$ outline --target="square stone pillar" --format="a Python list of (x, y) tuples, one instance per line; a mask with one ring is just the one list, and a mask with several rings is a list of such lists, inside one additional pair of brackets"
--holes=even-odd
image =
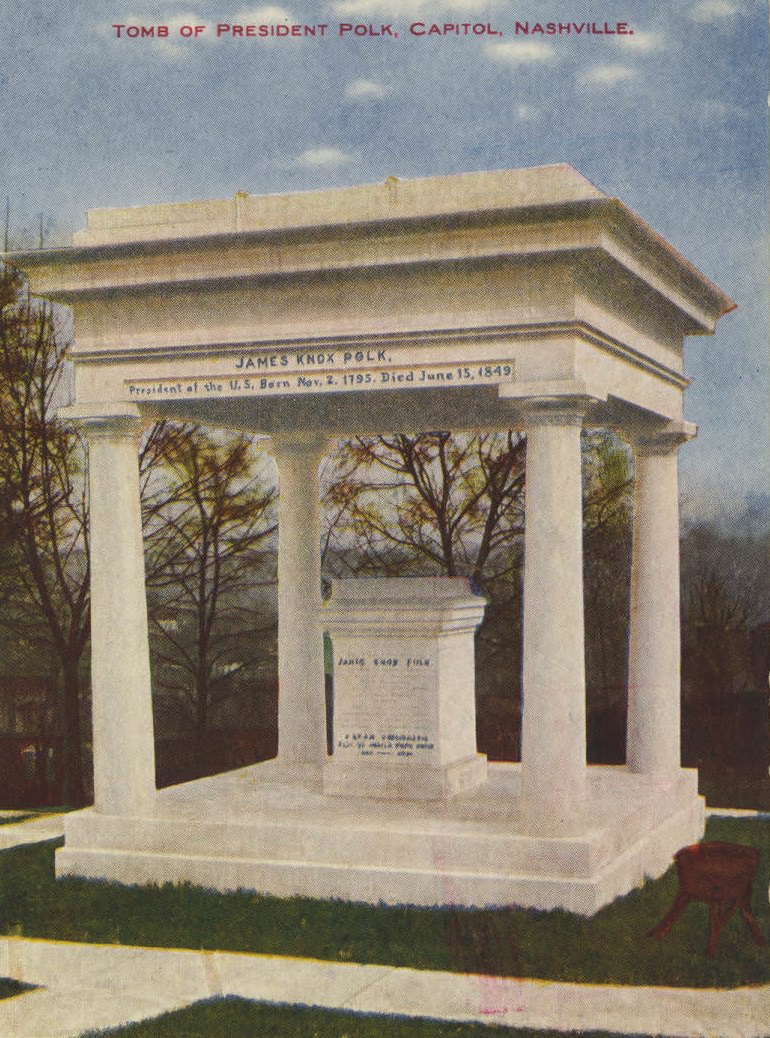
[(526, 461), (525, 540), (523, 612), (523, 697), (521, 787), (523, 828), (548, 836), (582, 831), (586, 780), (586, 743), (582, 523), (581, 430), (585, 407), (581, 402), (568, 399), (528, 403), (525, 407)]
[(679, 548), (678, 449), (692, 434), (685, 431), (633, 436), (634, 460), (634, 498), (629, 647), (627, 766), (632, 772), (672, 777), (680, 768), (680, 729), (681, 637)]
[(327, 445), (326, 439), (314, 433), (292, 432), (273, 437), (270, 448), (276, 463), (279, 477), (278, 638), (279, 699), (278, 706), (278, 758), (281, 763), (320, 768), (327, 758), (325, 688), (322, 632), (317, 615), (321, 601), (320, 501), (318, 467)]
[(324, 791), (331, 794), (401, 800), (443, 800), (474, 789), (487, 779), (487, 758), (476, 750), (474, 635), (483, 618), (486, 600), (473, 592), (467, 577), (357, 578), (333, 581), (331, 597), (323, 606), (323, 624), (331, 636), (334, 649), (334, 753), (324, 768)]
[(91, 621), (91, 667), (95, 809), (100, 813), (136, 817), (150, 812), (155, 795), (154, 739), (138, 453), (141, 420), (138, 410), (130, 404), (108, 406), (100, 413), (83, 413), (88, 409), (72, 407), (61, 413), (81, 426), (87, 439), (90, 540)]

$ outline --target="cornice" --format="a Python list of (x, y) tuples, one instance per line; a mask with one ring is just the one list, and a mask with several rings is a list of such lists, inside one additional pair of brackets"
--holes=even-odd
[(680, 372), (651, 358), (642, 352), (612, 337), (586, 321), (561, 321), (462, 328), (440, 328), (407, 331), (289, 337), (157, 348), (138, 347), (105, 350), (76, 347), (71, 350), (72, 357), (79, 362), (113, 364), (140, 361), (173, 361), (182, 358), (209, 358), (213, 355), (223, 357), (250, 352), (311, 351), (325, 348), (354, 349), (369, 349), (446, 346), (458, 343), (487, 343), (503, 341), (536, 341), (571, 335), (684, 390), (691, 381)]
[[(297, 227), (252, 229), (108, 243), (11, 253), (6, 261), (28, 273), (35, 291), (66, 304), (111, 294), (196, 289), (203, 284), (226, 287), (247, 281), (347, 271), (363, 271), (447, 263), (513, 262), (551, 255), (603, 254), (623, 265), (618, 251), (625, 250), (641, 269), (628, 271), (645, 284), (642, 267), (654, 274), (650, 286), (685, 312), (695, 322), (713, 321), (736, 307), (733, 301), (637, 215), (616, 198), (604, 197), (530, 206), (522, 205), (432, 215), (401, 215)], [(158, 260), (157, 275), (119, 279), (114, 267)], [(239, 269), (225, 273), (226, 259), (256, 250), (251, 264), (241, 255)], [(201, 255), (200, 272), (194, 275), (184, 256)], [(86, 268), (81, 284), (70, 272), (79, 266)], [(318, 253), (303, 260), (302, 250)], [(705, 312), (700, 317), (693, 312), (693, 305)], [(183, 273), (175, 273), (175, 256)], [(492, 239), (484, 243), (484, 231)], [(454, 231), (459, 237), (446, 239)], [(370, 255), (379, 248), (382, 255)]]

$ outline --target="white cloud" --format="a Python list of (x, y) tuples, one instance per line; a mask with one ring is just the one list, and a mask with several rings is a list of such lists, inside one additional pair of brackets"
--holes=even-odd
[(196, 14), (187, 12), (174, 15), (168, 18), (164, 19), (164, 23), (169, 27), (169, 43), (174, 37), (177, 41), (186, 39), (180, 35), (180, 29), (185, 26), (194, 26), (207, 25), (206, 29), (198, 38), (211, 42), (214, 38), (207, 21)]
[(629, 49), (644, 52), (648, 52), (661, 49), (664, 45), (662, 37), (656, 33), (640, 30), (636, 30), (631, 34), (619, 34), (614, 37), (614, 42)]
[(352, 101), (363, 101), (373, 99), (380, 99), (392, 92), (390, 87), (386, 87), (376, 81), (365, 79), (357, 79), (346, 86), (344, 93), (345, 98)]
[(728, 103), (720, 99), (704, 99), (699, 102), (694, 110), (696, 115), (703, 119), (716, 122), (728, 120), (747, 119), (748, 112), (738, 105)]
[(690, 17), (699, 22), (711, 23), (735, 17), (739, 11), (739, 5), (731, 0), (699, 0), (690, 10)]
[(354, 156), (339, 149), (331, 147), (319, 147), (306, 150), (296, 157), (295, 164), (310, 168), (317, 168), (332, 167), (347, 164), (354, 160)]
[(551, 46), (543, 42), (530, 40), (501, 43), (491, 43), (486, 46), (487, 53), (496, 60), (507, 62), (513, 64), (528, 64), (542, 62), (553, 62), (557, 60), (557, 54)]
[(580, 76), (579, 82), (585, 85), (600, 87), (610, 87), (634, 79), (636, 74), (633, 68), (620, 64), (593, 65)]
[(514, 112), (517, 119), (522, 122), (530, 122), (536, 120), (539, 116), (539, 112), (536, 107), (526, 103), (520, 103), (514, 107)]

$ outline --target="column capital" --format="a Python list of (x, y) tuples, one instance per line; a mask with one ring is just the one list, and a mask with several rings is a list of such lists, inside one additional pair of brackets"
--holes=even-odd
[(665, 456), (676, 452), (685, 443), (697, 435), (697, 427), (694, 423), (684, 422), (671, 422), (666, 425), (656, 428), (639, 426), (630, 428), (625, 431), (626, 438), (636, 454), (642, 456)]
[(520, 404), (520, 410), (524, 431), (533, 426), (582, 426), (593, 399), (586, 396), (570, 396), (536, 397), (523, 400)]
[(115, 437), (138, 438), (144, 424), (144, 419), (137, 405), (131, 403), (109, 402), (107, 403), (77, 404), (59, 408), (58, 415), (63, 420), (69, 422), (82, 429), (88, 438), (103, 437)]
[(302, 457), (314, 457), (319, 459), (328, 451), (331, 441), (327, 436), (319, 432), (299, 430), (275, 433), (265, 443), (268, 452), (274, 456), (283, 455)]

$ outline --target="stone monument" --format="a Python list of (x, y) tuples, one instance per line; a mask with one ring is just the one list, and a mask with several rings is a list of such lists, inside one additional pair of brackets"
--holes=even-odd
[(333, 754), (324, 767), (323, 792), (376, 798), (433, 800), (445, 798), (480, 786), (487, 777), (486, 757), (476, 751), (474, 632), (483, 619), (484, 599), (472, 594), (467, 578), (363, 578), (333, 582), (331, 597), (322, 609), (322, 625), (331, 635), (334, 656)]
[[(68, 816), (57, 872), (135, 882), (184, 879), (210, 886), (379, 902), (477, 905), (514, 903), (588, 913), (668, 867), (673, 852), (703, 834), (703, 807), (694, 772), (681, 769), (679, 743), (680, 692), (678, 450), (697, 430), (684, 419), (684, 338), (711, 333), (734, 303), (636, 215), (566, 164), (535, 168), (406, 180), (324, 191), (91, 211), (69, 248), (18, 253), (10, 260), (27, 274), (33, 292), (73, 307), (75, 402), (66, 412), (88, 439), (91, 546), (94, 807)], [(523, 743), (520, 763), (489, 763), (486, 782), (473, 743), (467, 694), (448, 683), (442, 664), (422, 686), (424, 702), (447, 703), (462, 732), (439, 736), (440, 752), (441, 797), (427, 801), (425, 766), (415, 797), (337, 796), (329, 793), (350, 765), (342, 744), (336, 761), (327, 757), (320, 589), (319, 464), (330, 438), (427, 430), (522, 430), (527, 438), (523, 613)], [(137, 442), (143, 426), (161, 417), (216, 424), (268, 437), (279, 478), (279, 743), (277, 759), (235, 772), (156, 791)], [(582, 573), (581, 429), (613, 428), (635, 453), (626, 765), (587, 767)], [(340, 712), (362, 691), (338, 666)], [(341, 656), (356, 624), (351, 609), (336, 633)], [(428, 734), (394, 725), (374, 735)]]

